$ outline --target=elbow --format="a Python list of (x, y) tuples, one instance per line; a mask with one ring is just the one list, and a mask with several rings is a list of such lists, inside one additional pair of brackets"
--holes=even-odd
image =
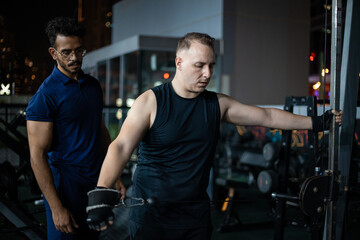
[(129, 160), (134, 149), (131, 144), (127, 143), (128, 142), (117, 141), (113, 141), (110, 145), (108, 149), (107, 155), (105, 159), (109, 156), (111, 158), (113, 158), (115, 155), (117, 159), (122, 159), (127, 161)]
[(262, 125), (270, 128), (274, 128), (276, 127), (276, 123), (274, 119), (274, 110), (270, 108), (264, 108), (264, 115), (263, 120), (264, 118), (264, 123)]
[(35, 158), (32, 156), (30, 156), (30, 163), (31, 167), (33, 170), (37, 168), (39, 164), (39, 161)]
[(33, 170), (39, 168), (39, 166), (44, 164), (48, 164), (47, 161), (47, 153), (42, 153), (44, 154), (30, 154), (30, 163), (31, 167)]

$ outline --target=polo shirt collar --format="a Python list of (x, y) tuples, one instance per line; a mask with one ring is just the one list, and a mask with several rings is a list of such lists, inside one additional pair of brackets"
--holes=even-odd
[[(55, 78), (62, 82), (64, 85), (72, 81), (74, 81), (74, 79), (68, 77), (64, 74), (57, 68), (57, 64), (55, 64), (52, 74)], [(81, 70), (80, 74), (79, 83), (82, 83), (84, 81), (83, 76), (84, 74), (82, 70)]]

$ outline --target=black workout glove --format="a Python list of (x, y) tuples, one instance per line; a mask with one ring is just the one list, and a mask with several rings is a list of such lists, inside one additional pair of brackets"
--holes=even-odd
[(329, 130), (331, 122), (333, 115), (332, 110), (327, 110), (323, 115), (319, 116), (313, 116), (311, 117), (312, 121), (312, 125), (313, 129), (311, 129), (315, 132), (321, 132), (319, 131)]
[(121, 193), (117, 190), (99, 187), (98, 187), (92, 190), (87, 193), (88, 197), (88, 205), (86, 209), (88, 216), (86, 220), (89, 228), (95, 230), (99, 230), (107, 225), (109, 221), (114, 221), (114, 215), (112, 211), (112, 208), (119, 203), (121, 197)]

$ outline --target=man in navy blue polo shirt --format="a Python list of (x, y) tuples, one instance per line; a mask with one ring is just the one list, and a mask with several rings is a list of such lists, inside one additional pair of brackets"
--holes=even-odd
[(46, 30), (51, 45), (49, 52), (56, 63), (52, 73), (42, 84), (27, 106), (27, 127), (31, 158), (31, 164), (39, 186), (44, 196), (47, 218), (48, 239), (98, 239), (98, 234), (87, 227), (86, 220), (87, 192), (95, 187), (99, 173), (110, 139), (108, 132), (104, 124), (102, 112), (103, 106), (103, 97), (100, 84), (96, 79), (83, 73), (81, 69), (82, 61), (86, 51), (83, 45), (83, 38), (85, 34), (85, 28), (74, 20), (70, 18), (55, 18), (48, 23)]

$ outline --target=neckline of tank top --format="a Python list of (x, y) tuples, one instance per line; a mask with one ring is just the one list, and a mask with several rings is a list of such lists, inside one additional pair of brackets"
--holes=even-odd
[(170, 90), (174, 95), (175, 96), (180, 99), (186, 101), (193, 101), (199, 99), (200, 99), (200, 97), (206, 92), (204, 91), (208, 91), (206, 89), (197, 96), (193, 98), (187, 98), (183, 97), (178, 94), (177, 94), (172, 85), (172, 81), (169, 82)]

